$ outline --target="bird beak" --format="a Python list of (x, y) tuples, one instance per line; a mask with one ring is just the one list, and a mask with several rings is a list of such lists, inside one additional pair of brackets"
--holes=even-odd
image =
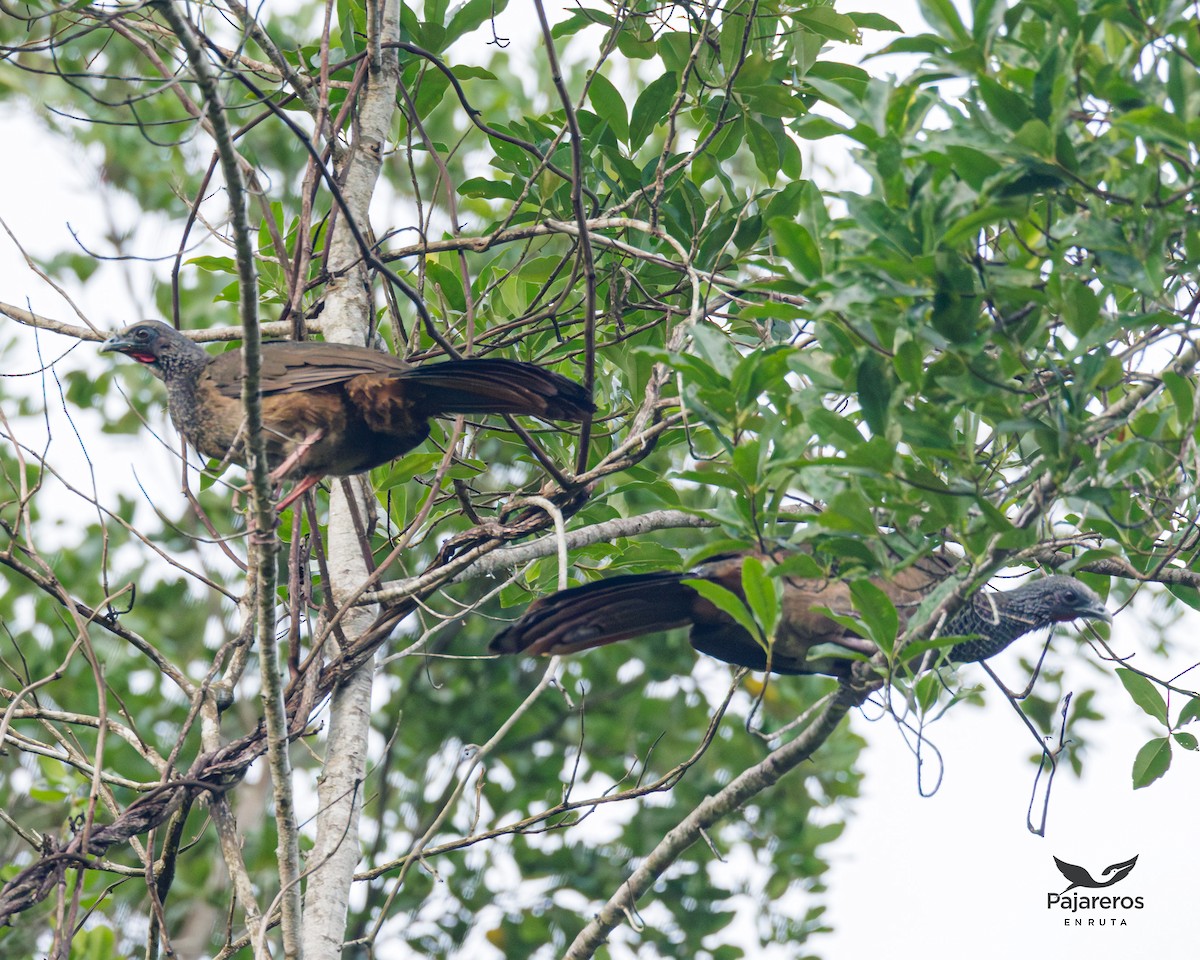
[(133, 343), (119, 334), (115, 334), (104, 341), (99, 348), (99, 353), (114, 352), (127, 352), (134, 347)]
[(1088, 620), (1099, 620), (1104, 622), (1111, 623), (1113, 619), (1112, 615), (1103, 604), (1096, 604), (1094, 603), (1078, 613), (1076, 617)]

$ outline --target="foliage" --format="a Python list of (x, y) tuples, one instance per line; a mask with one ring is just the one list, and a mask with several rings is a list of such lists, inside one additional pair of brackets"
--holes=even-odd
[[(543, 470), (529, 444), (498, 421), (464, 432), (442, 423), (422, 449), (372, 475), (381, 521), (363, 540), (386, 582), (434, 574), (425, 593), (384, 596), (387, 630), (305, 669), (324, 695), (334, 670), (364, 660), (401, 617), (376, 680), (360, 885), (345, 939), (433, 955), (558, 955), (672, 828), (792, 734), (782, 729), (838, 686), (828, 677), (742, 680), (720, 709), (729, 671), (696, 659), (679, 636), (647, 638), (563, 663), (559, 688), (523, 705), (544, 664), (477, 658), (494, 631), (561, 576), (552, 547), (499, 583), (469, 569), (451, 585), (453, 557), (496, 550), (550, 524), (523, 496), (549, 496), (581, 532), (620, 518), (648, 518), (644, 537), (588, 538), (571, 551), (572, 577), (684, 568), (721, 548), (803, 546), (806, 553), (746, 571), (747, 604), (727, 607), (767, 637), (778, 616), (778, 577), (838, 575), (855, 583), (861, 632), (884, 648), (929, 636), (949, 606), (1003, 568), (1067, 570), (1120, 602), (1149, 580), (1175, 605), (1197, 606), (1195, 314), (1200, 243), (1195, 206), (1200, 44), (1190, 3), (973, 3), (969, 23), (948, 3), (922, 3), (929, 33), (895, 38), (885, 52), (919, 54), (920, 67), (892, 82), (830, 57), (825, 44), (895, 27), (884, 18), (818, 3), (578, 6), (545, 32), (490, 49), (485, 40), (517, 19), (501, 0), (402, 6), (400, 41), (381, 46), (361, 2), (341, 0), (326, 34), (317, 7), (252, 23), (237, 2), (195, 11), (253, 194), (262, 312), (315, 331), (338, 272), (328, 268), (330, 226), (343, 216), (332, 177), (358, 148), (356, 110), (383, 57), (398, 57), (401, 79), (382, 176), (387, 188), (363, 231), (378, 331), (393, 350), (419, 360), (455, 347), (534, 360), (593, 384), (601, 414), (587, 436), (535, 429), (541, 457), (586, 483), (586, 497)], [(96, 475), (134, 454), (147, 420), (174, 450), (159, 387), (139, 370), (74, 361), (58, 361), (43, 393), (1, 380), (6, 442), (0, 447), (6, 747), (0, 805), (22, 832), (4, 841), (5, 880), (72, 836), (117, 818), (219, 743), (250, 743), (262, 716), (254, 670), (243, 675), (243, 540), (213, 544), (239, 527), (227, 484), (191, 474), (196, 511), (172, 491), (83, 482), (61, 436), (37, 443), (43, 406), (70, 412)], [(177, 39), (152, 6), (123, 12), (34, 4), (0, 24), (7, 57), (0, 97), (38, 104), (45, 125), (96, 150), (105, 183), (176, 226), (182, 263), (161, 266), (158, 306), (188, 329), (226, 326), (240, 294), (202, 100)], [(752, 894), (760, 942), (799, 944), (820, 925), (823, 860), (857, 791), (858, 739), (839, 727), (815, 757), (682, 853), (644, 901), (645, 923), (612, 939), (662, 956), (732, 957), (756, 951), (734, 916)], [(73, 940), (78, 955), (127, 956), (187, 937), (196, 955), (251, 955), (247, 904), (232, 906), (229, 872), (246, 871), (266, 908), (278, 889), (274, 827), (258, 767), (228, 780), (238, 813), (241, 863), (231, 862), (200, 795), (68, 881), (58, 894), (87, 928)], [(294, 678), (333, 611), (318, 528), (285, 513), (278, 599)], [(1166, 774), (1174, 750), (1194, 751), (1198, 695), (1145, 671), (1103, 663), (1096, 684), (1120, 683), (1162, 730), (1130, 763), (1139, 788)], [(946, 543), (964, 556), (961, 572), (904, 623), (871, 583)], [(806, 171), (813, 142), (846, 138), (867, 181), (859, 191), (823, 190)], [(50, 901), (33, 904), (0, 936), (6, 956), (31, 955), (70, 932)], [(972, 694), (947, 672), (947, 687), (922, 677), (911, 689), (920, 724)], [(1054, 731), (1062, 682), (1050, 668), (1023, 709), (1042, 733)], [(302, 800), (322, 767), (322, 739), (292, 749)], [(5, 306), (4, 342), (64, 326)], [(93, 263), (66, 251), (42, 267), (86, 286)], [(712, 869), (716, 853), (749, 855), (769, 880)], [(1075, 691), (1074, 750), (1103, 718)], [(516, 723), (486, 757), (476, 752), (510, 716)], [(327, 723), (323, 698), (298, 722)]]

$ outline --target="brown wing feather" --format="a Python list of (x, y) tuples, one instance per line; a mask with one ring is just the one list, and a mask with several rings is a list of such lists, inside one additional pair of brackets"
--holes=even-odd
[[(264, 396), (319, 389), (340, 384), (362, 374), (381, 374), (395, 377), (413, 368), (409, 364), (381, 351), (348, 344), (308, 341), (271, 341), (262, 345), (262, 380)], [(239, 397), (242, 389), (242, 360), (240, 351), (230, 351), (215, 358), (206, 371), (217, 390), (225, 396)]]

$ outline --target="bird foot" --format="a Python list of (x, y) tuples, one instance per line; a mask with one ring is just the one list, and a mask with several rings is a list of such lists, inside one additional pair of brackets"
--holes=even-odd
[(298, 465), (305, 454), (319, 441), (325, 436), (324, 428), (317, 428), (307, 435), (275, 469), (269, 474), (269, 478), (275, 483), (279, 483)]
[(874, 643), (863, 638), (847, 635), (836, 638), (831, 638), (828, 642), (844, 648), (851, 651), (861, 653), (870, 656), (878, 652), (878, 649)]
[[(324, 428), (317, 428), (307, 435), (269, 475), (272, 482), (278, 484), (299, 464), (306, 453), (325, 436)], [(280, 514), (289, 506), (321, 480), (321, 475), (310, 475), (302, 478), (288, 495), (276, 505), (276, 513)]]
[(316, 486), (322, 480), (322, 475), (310, 475), (305, 477), (299, 482), (296, 485), (289, 494), (276, 505), (276, 513), (280, 514), (293, 503), (309, 490)]

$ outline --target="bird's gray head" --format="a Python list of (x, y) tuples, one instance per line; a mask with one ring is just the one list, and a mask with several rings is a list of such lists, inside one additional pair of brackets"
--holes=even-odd
[(100, 352), (117, 352), (122, 353), (145, 365), (159, 377), (165, 377), (176, 369), (206, 364), (211, 359), (202, 347), (185, 337), (168, 324), (154, 320), (145, 320), (127, 327), (103, 342), (100, 347)]
[(1100, 596), (1083, 583), (1070, 576), (1053, 575), (1027, 583), (1007, 594), (1011, 601), (1022, 608), (1026, 614), (1035, 617), (1040, 623), (1065, 622), (1077, 619), (1111, 621), (1112, 617)]

